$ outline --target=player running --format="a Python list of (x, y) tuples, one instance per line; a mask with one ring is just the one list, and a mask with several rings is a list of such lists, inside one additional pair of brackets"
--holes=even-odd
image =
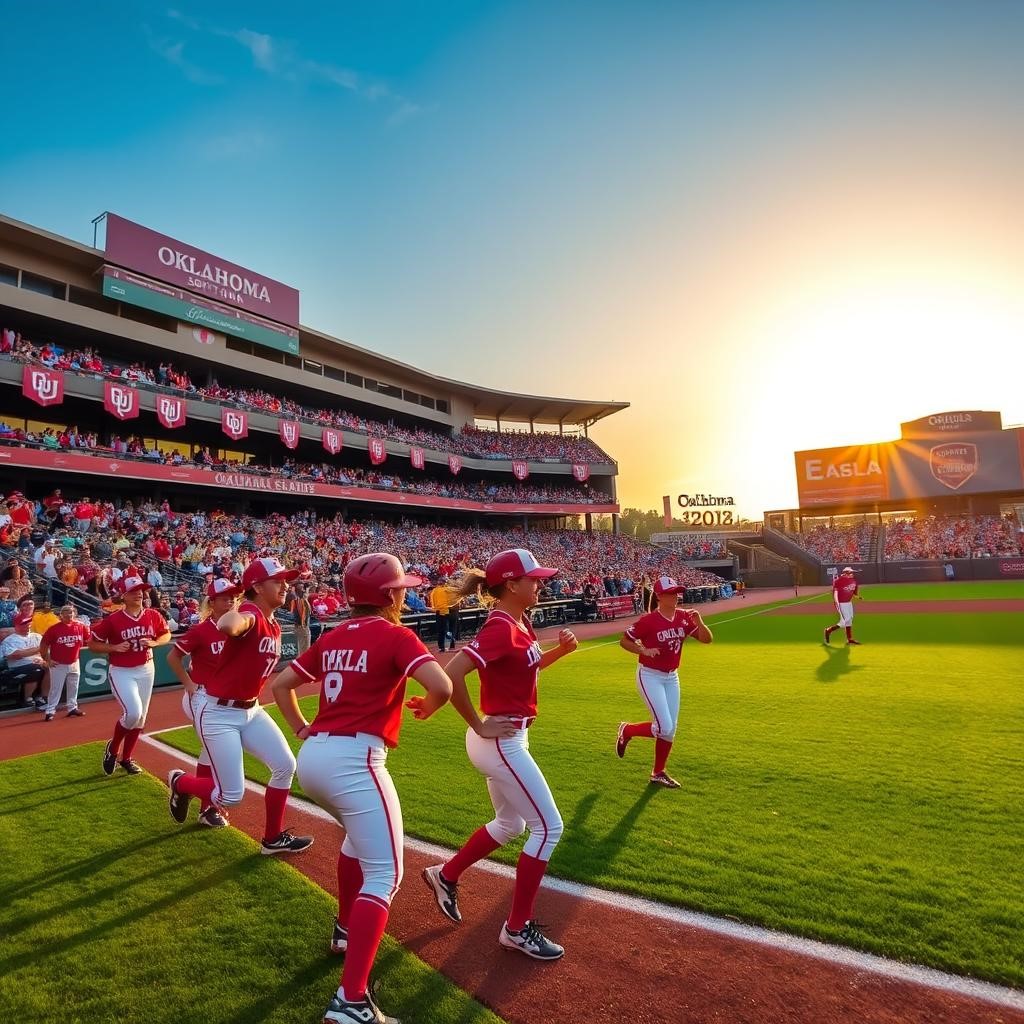
[(113, 585), (114, 596), (123, 603), (123, 609), (113, 612), (93, 627), (89, 651), (108, 655), (110, 686), (123, 711), (104, 752), (102, 766), (105, 775), (112, 775), (118, 762), (129, 775), (142, 774), (142, 768), (131, 759), (147, 717), (154, 684), (153, 648), (167, 644), (172, 636), (164, 617), (154, 609), (144, 607), (144, 594), (149, 588), (148, 583), (133, 571), (121, 576)]
[[(451, 681), (415, 633), (399, 623), (407, 588), (423, 585), (420, 577), (406, 574), (398, 558), (379, 552), (354, 559), (344, 572), (344, 587), (352, 618), (323, 636), (275, 678), (272, 691), (285, 718), (303, 743), (297, 760), (301, 787), (346, 829), (337, 864), (339, 908), (330, 950), (347, 955), (339, 987), (324, 1014), (323, 1021), (365, 1024), (395, 1021), (380, 1012), (369, 990), (369, 974), (403, 873), (403, 822), (400, 802), (386, 765), (388, 749), (397, 747), (407, 680), (411, 675), (428, 693), (411, 697), (407, 704), (419, 721), (429, 718), (451, 698)], [(320, 683), (319, 707), (312, 723), (307, 723), (299, 709), (295, 689), (314, 679)]]
[(652, 721), (630, 724), (620, 723), (616, 743), (616, 753), (621, 759), (631, 738), (653, 737), (655, 741), (654, 764), (649, 783), (678, 789), (681, 785), (667, 773), (666, 767), (678, 722), (680, 699), (679, 667), (683, 642), (691, 635), (704, 644), (712, 643), (713, 635), (697, 611), (678, 609), (678, 594), (686, 588), (670, 577), (662, 576), (655, 581), (654, 588), (656, 607), (629, 627), (620, 641), (621, 648), (639, 656), (636, 681), (639, 694), (650, 711)]
[(273, 615), (284, 603), (289, 581), (299, 576), (299, 570), (288, 570), (274, 557), (255, 558), (244, 570), (242, 581), (245, 599), (237, 610), (231, 608), (217, 620), (217, 628), (226, 636), (215, 672), (198, 687), (191, 703), (197, 732), (210, 760), (212, 778), (173, 769), (168, 776), (170, 814), (179, 824), (187, 819), (189, 800), (194, 797), (222, 808), (240, 804), (245, 792), (243, 750), (253, 754), (269, 767), (272, 776), (265, 790), (266, 825), (260, 851), (266, 855), (303, 852), (313, 844), (312, 836), (296, 836), (284, 828), (284, 815), (297, 763), (280, 729), (258, 702), (266, 680), (274, 673), (281, 653), (281, 629)]
[[(485, 778), (496, 817), (476, 831), (448, 863), (429, 867), (422, 873), (442, 913), (452, 921), (461, 922), (456, 886), (463, 871), (529, 829), (530, 833), (517, 864), (513, 904), (499, 935), (499, 944), (538, 960), (558, 960), (565, 949), (547, 938), (533, 918), (534, 901), (551, 856), (564, 827), (546, 779), (529, 752), (528, 730), (537, 718), (537, 684), (539, 672), (576, 649), (578, 640), (570, 630), (561, 630), (556, 647), (542, 652), (526, 612), (537, 603), (542, 581), (556, 575), (557, 569), (541, 567), (528, 549), (513, 549), (499, 553), (488, 562), (484, 576), (488, 592), (497, 601), (477, 637), (448, 663), (447, 670), (453, 682), (452, 704), (469, 725), (466, 736), (467, 753), (474, 766)], [(466, 674), (479, 671), (481, 719), (468, 693)], [(467, 593), (479, 585), (479, 573), (467, 573), (459, 591)]]
[(853, 601), (861, 599), (858, 584), (854, 576), (855, 570), (847, 565), (835, 578), (833, 582), (833, 600), (839, 616), (838, 623), (824, 629), (824, 645), (830, 645), (830, 638), (833, 632), (841, 628), (845, 628), (848, 646), (860, 646), (860, 642), (853, 638), (852, 628), (854, 615)]
[[(210, 582), (200, 613), (200, 621), (174, 642), (167, 656), (168, 666), (184, 687), (182, 702), (184, 713), (194, 724), (193, 700), (200, 686), (204, 686), (216, 673), (220, 656), (228, 638), (216, 625), (226, 613), (234, 609), (243, 588), (232, 579), (222, 578)], [(198, 823), (214, 829), (228, 825), (226, 813), (209, 800), (202, 799)], [(195, 774), (199, 778), (212, 779), (210, 759), (206, 747), (202, 745)], [(187, 671), (183, 662), (186, 657), (190, 659)]]

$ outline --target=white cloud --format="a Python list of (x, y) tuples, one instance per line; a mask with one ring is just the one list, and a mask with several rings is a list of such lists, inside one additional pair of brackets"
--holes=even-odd
[(277, 70), (277, 63), (276, 56), (278, 48), (271, 36), (245, 29), (227, 34), (250, 51), (255, 66), (261, 70), (271, 73)]
[(213, 85), (220, 84), (223, 80), (220, 76), (208, 71), (187, 59), (185, 55), (185, 45), (183, 41), (172, 41), (165, 38), (156, 38), (148, 28), (145, 28), (150, 48), (167, 62), (178, 69), (188, 81), (198, 85)]

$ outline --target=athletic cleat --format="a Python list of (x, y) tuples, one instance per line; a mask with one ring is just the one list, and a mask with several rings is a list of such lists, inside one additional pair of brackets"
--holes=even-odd
[(173, 769), (168, 773), (167, 780), (169, 794), (169, 809), (172, 819), (178, 823), (183, 823), (187, 820), (189, 805), (192, 798), (189, 794), (180, 793), (177, 789), (177, 781), (186, 774), (183, 770)]
[(77, 708), (69, 710), (66, 717), (85, 717), (85, 712)]
[(121, 760), (118, 762), (127, 774), (132, 775), (138, 775), (143, 773), (143, 769), (133, 760), (129, 758)]
[(660, 785), (666, 788), (674, 789), (681, 788), (681, 784), (670, 776), (665, 771), (653, 773), (650, 778), (650, 783)]
[(453, 922), (460, 923), (462, 919), (458, 904), (458, 884), (447, 881), (441, 874), (442, 865), (434, 865), (423, 870), (422, 876), (428, 887), (433, 893), (438, 906), (443, 914)]
[(344, 954), (347, 950), (348, 933), (346, 928), (336, 921), (334, 927), (332, 938), (330, 944), (330, 953), (337, 955)]
[(830, 646), (830, 638), (831, 634), (828, 628), (823, 629), (823, 643), (828, 646)]
[(112, 750), (112, 741), (108, 741), (104, 753), (102, 761), (102, 766), (104, 773), (108, 776), (112, 775), (115, 769), (117, 761), (116, 755)]
[(553, 961), (561, 958), (564, 954), (564, 948), (545, 937), (536, 921), (527, 921), (525, 926), (520, 932), (514, 932), (509, 929), (507, 923), (503, 924), (498, 943), (505, 948), (519, 951), (531, 958), (543, 961)]
[(211, 805), (205, 809), (201, 811), (198, 817), (198, 824), (210, 828), (226, 828), (229, 822), (226, 814), (214, 805)]
[(32, 707), (34, 711), (43, 711), (46, 706), (46, 700), (40, 697), (32, 698)]
[(398, 1019), (384, 1014), (379, 1008), (368, 990), (363, 999), (354, 1001), (346, 1000), (343, 996), (336, 992), (322, 1018), (325, 1024), (402, 1024)]
[(854, 639), (847, 640), (847, 646), (858, 646), (862, 645), (861, 642)]
[(56, 714), (52, 712), (47, 712), (43, 720), (47, 722), (54, 720)]
[(263, 855), (272, 855), (284, 853), (301, 853), (310, 847), (314, 841), (313, 836), (296, 836), (286, 829), (271, 841), (265, 839), (261, 840), (261, 851)]
[(617, 755), (620, 759), (624, 757), (628, 739), (625, 735), (626, 723), (621, 721), (618, 730), (615, 749)]

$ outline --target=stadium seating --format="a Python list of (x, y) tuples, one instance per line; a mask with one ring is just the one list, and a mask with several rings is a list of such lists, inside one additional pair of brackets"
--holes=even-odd
[(914, 559), (961, 559), (987, 557), (1020, 556), (1024, 551), (1024, 534), (1020, 523), (1012, 516), (977, 515), (971, 516), (928, 517), (910, 518), (891, 521), (886, 525), (884, 555), (886, 561), (898, 561)]
[(819, 525), (804, 533), (786, 533), (789, 539), (803, 548), (823, 563), (850, 562), (867, 561), (871, 548), (871, 544), (876, 528), (864, 522), (850, 526), (831, 526)]

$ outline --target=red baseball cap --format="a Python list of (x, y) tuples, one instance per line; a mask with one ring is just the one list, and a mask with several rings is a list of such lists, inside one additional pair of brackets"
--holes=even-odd
[(19, 616), (14, 618), (13, 623), (14, 627), (31, 624), (33, 620), (33, 616)]
[(132, 575), (124, 574), (114, 583), (113, 590), (119, 596), (123, 596), (138, 591), (148, 589), (148, 583), (137, 575)]
[(206, 596), (211, 600), (221, 596), (235, 596), (241, 593), (243, 588), (240, 584), (229, 578), (220, 578), (211, 582), (207, 588), (206, 592)]
[(541, 566), (531, 552), (526, 549), (511, 549), (499, 553), (489, 560), (485, 570), (486, 582), (488, 586), (496, 586), (506, 581), (525, 577), (547, 579), (557, 574), (560, 570)]
[(263, 582), (274, 579), (294, 580), (300, 575), (300, 571), (296, 569), (288, 569), (284, 566), (274, 557), (264, 557), (253, 560), (244, 570), (242, 580), (242, 588), (246, 590)]
[(667, 594), (677, 594), (685, 590), (685, 586), (679, 584), (674, 578), (666, 576), (660, 576), (654, 583), (654, 591), (655, 595), (659, 596)]

